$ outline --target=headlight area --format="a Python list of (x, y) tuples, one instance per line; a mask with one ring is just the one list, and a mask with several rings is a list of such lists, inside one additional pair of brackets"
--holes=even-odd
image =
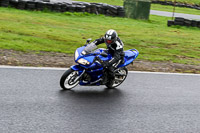
[(75, 60), (78, 58), (79, 54), (77, 50), (75, 52), (74, 58), (75, 56)]
[(89, 65), (91, 63), (86, 60), (82, 58), (77, 61), (77, 62), (83, 65)]

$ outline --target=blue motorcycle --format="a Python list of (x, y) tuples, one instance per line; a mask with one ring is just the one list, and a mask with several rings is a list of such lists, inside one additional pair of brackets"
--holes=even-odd
[(101, 59), (102, 61), (109, 60), (113, 57), (109, 54), (107, 50), (102, 48), (101, 48), (94, 50), (94, 49), (98, 47), (93, 43), (90, 43), (91, 39), (88, 39), (85, 45), (76, 49), (74, 59), (77, 64), (72, 66), (63, 74), (60, 80), (60, 85), (64, 90), (68, 90), (73, 88), (79, 84), (79, 85), (84, 86), (94, 86), (105, 85), (109, 88), (114, 88), (118, 86), (123, 83), (123, 82), (126, 78), (128, 73), (126, 66), (133, 62), (137, 57), (139, 53), (136, 49), (131, 49), (123, 52), (125, 53), (124, 59), (124, 63), (119, 65), (116, 69), (115, 72), (115, 78), (111, 85), (109, 81), (105, 84), (101, 84), (104, 77), (103, 70), (101, 63), (98, 59)]

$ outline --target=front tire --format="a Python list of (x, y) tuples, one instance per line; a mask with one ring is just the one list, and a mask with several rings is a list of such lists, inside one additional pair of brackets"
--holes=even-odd
[(128, 72), (127, 68), (124, 67), (115, 72), (115, 77), (114, 81), (110, 82), (110, 81), (105, 85), (109, 88), (115, 88), (123, 83), (126, 78), (128, 74)]
[(75, 87), (79, 84), (79, 80), (76, 81), (76, 80), (78, 77), (79, 76), (78, 71), (76, 71), (70, 68), (70, 69), (67, 70), (62, 76), (60, 80), (60, 85), (63, 90), (69, 90)]

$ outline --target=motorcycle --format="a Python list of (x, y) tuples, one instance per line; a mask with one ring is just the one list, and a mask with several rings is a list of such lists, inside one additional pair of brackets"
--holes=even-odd
[[(94, 49), (98, 47), (93, 43), (90, 43), (91, 39), (88, 39), (85, 45), (76, 49), (74, 59), (77, 64), (70, 67), (62, 76), (60, 80), (60, 85), (63, 90), (68, 90), (73, 88), (77, 86), (78, 84), (82, 86), (95, 86), (104, 85), (108, 87), (109, 88), (114, 88), (118, 86), (123, 83), (126, 78), (128, 74), (128, 70), (127, 70), (126, 66), (133, 62), (137, 57), (139, 53), (136, 49), (132, 49), (125, 51), (124, 52), (125, 56), (124, 57), (124, 62), (118, 66), (117, 67), (114, 72), (115, 72), (115, 77), (113, 82), (107, 82), (103, 84), (102, 81), (104, 79), (103, 68), (101, 62), (102, 61), (110, 60), (112, 58), (111, 54), (108, 53), (107, 49), (101, 48), (94, 50)], [(97, 60), (101, 59), (101, 61)]]

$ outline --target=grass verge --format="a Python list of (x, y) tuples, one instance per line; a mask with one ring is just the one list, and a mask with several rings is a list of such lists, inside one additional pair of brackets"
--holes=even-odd
[[(112, 28), (117, 30), (121, 39), (122, 39), (125, 45), (125, 50), (135, 48), (140, 51), (139, 59), (143, 60), (158, 61), (169, 61), (177, 63), (200, 65), (200, 51), (199, 28), (175, 27), (167, 27), (167, 21), (169, 18), (165, 17), (151, 16), (149, 21), (136, 20), (124, 18), (112, 17), (108, 17), (101, 15), (97, 15), (85, 13), (53, 13), (34, 11), (26, 11), (9, 8), (0, 8), (0, 49), (10, 49), (28, 52), (29, 51), (34, 51), (38, 52), (43, 51), (49, 51), (73, 54), (75, 49), (84, 44), (87, 38), (91, 38), (95, 39), (103, 36), (105, 31)], [(106, 47), (103, 43), (100, 47)]]

